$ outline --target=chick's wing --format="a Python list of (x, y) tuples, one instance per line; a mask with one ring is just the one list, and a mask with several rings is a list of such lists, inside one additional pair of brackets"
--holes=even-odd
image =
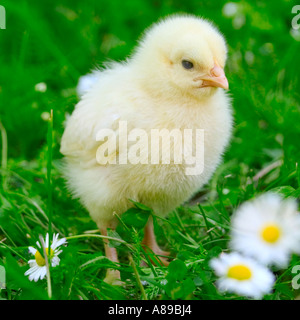
[(72, 115), (67, 119), (66, 126), (61, 142), (60, 152), (64, 155), (76, 161), (80, 161), (82, 165), (87, 166), (97, 163), (101, 165), (109, 163), (115, 163), (120, 149), (127, 149), (127, 142), (123, 139), (119, 139), (120, 129), (120, 125), (121, 121), (125, 125), (127, 130), (127, 125), (131, 128), (134, 126), (129, 125), (130, 114), (130, 108), (122, 112), (113, 108), (109, 108), (105, 110), (99, 110), (91, 109), (81, 106), (79, 103)]

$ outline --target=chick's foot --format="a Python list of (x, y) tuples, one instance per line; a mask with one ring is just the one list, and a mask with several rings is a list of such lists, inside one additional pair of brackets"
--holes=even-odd
[[(108, 269), (106, 273), (106, 277), (104, 278), (104, 282), (105, 282), (112, 285), (121, 285), (125, 284), (121, 281), (120, 271), (119, 270), (111, 269), (112, 268)], [(116, 248), (111, 247), (108, 245), (108, 241), (109, 240), (105, 239), (103, 240), (104, 244), (105, 254), (107, 258), (113, 262), (119, 263), (117, 262), (119, 262)], [(101, 233), (103, 236), (107, 236), (107, 228), (101, 227), (100, 229)]]
[(142, 243), (144, 248), (146, 252), (150, 252), (149, 251), (154, 253), (154, 255), (150, 256), (150, 259), (153, 265), (158, 263), (165, 266), (168, 266), (170, 262), (168, 261), (168, 257), (170, 254), (170, 252), (165, 251), (161, 249), (157, 243), (156, 238), (154, 233), (154, 229), (153, 222), (152, 218), (149, 218), (149, 220), (145, 228), (144, 233), (144, 238)]

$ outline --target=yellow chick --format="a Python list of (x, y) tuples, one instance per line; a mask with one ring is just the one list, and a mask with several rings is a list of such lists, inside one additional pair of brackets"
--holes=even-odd
[[(156, 23), (147, 30), (133, 53), (125, 62), (108, 64), (104, 70), (99, 71), (98, 78), (89, 91), (82, 96), (73, 113), (66, 122), (66, 126), (61, 142), (61, 152), (65, 157), (64, 173), (69, 187), (74, 196), (79, 198), (97, 224), (102, 234), (107, 236), (107, 228), (115, 229), (117, 222), (114, 212), (120, 215), (132, 206), (131, 199), (151, 207), (157, 215), (164, 216), (189, 199), (209, 180), (221, 160), (222, 154), (230, 139), (232, 124), (230, 100), (223, 89), (228, 89), (228, 82), (224, 70), (227, 54), (226, 44), (223, 35), (209, 22), (196, 16), (184, 15), (173, 15)], [(149, 247), (158, 255), (166, 255), (158, 246), (154, 235), (152, 219), (145, 227), (144, 245)], [(118, 262), (116, 249), (110, 247), (105, 243), (106, 256), (113, 261)], [(158, 136), (162, 139), (173, 138), (171, 146), (152, 143), (151, 138)], [(109, 270), (108, 278), (120, 276), (117, 270)], [(168, 265), (168, 260), (161, 257), (161, 263)], [(199, 170), (188, 172), (194, 164)], [(199, 140), (202, 152), (197, 151)], [(190, 152), (190, 157), (184, 156)], [(188, 136), (192, 131), (193, 137)], [(127, 135), (124, 139), (124, 131)]]

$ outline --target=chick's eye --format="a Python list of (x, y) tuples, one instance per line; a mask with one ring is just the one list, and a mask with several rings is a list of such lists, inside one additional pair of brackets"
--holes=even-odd
[(182, 60), (182, 66), (186, 69), (192, 69), (194, 67), (193, 63), (187, 60)]

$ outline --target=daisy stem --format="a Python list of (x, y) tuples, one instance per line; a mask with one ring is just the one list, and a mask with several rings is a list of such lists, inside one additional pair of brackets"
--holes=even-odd
[[(48, 298), (51, 299), (52, 297), (52, 290), (50, 274), (50, 270), (49, 266), (50, 266), (49, 262), (50, 258), (50, 254), (48, 257), (46, 250), (45, 243), (43, 238), (41, 234), (39, 237), (43, 251), (44, 257), (45, 257), (45, 261), (47, 273), (47, 282)], [(49, 241), (50, 243), (50, 240)], [(50, 245), (49, 246), (50, 248)]]
[(48, 123), (47, 142), (48, 149), (47, 156), (47, 181), (48, 203), (48, 221), (49, 225), (48, 230), (49, 235), (48, 256), (50, 256), (50, 252), (51, 248), (50, 242), (52, 238), (52, 218), (53, 214), (52, 183), (51, 175), (52, 167), (52, 158), (53, 130), (53, 111), (51, 108), (50, 114), (50, 118)]

